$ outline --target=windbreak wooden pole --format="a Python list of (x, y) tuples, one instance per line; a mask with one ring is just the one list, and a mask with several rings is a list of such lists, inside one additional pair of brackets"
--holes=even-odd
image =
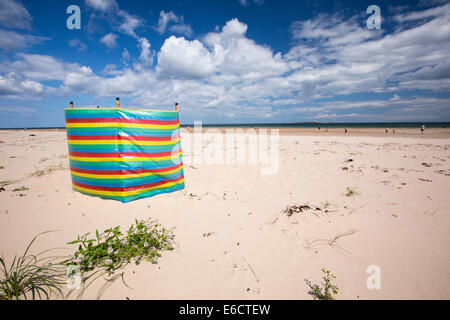
[(70, 101), (70, 108), (73, 108), (73, 101)]
[(175, 103), (175, 109), (178, 113), (179, 108), (178, 107), (178, 103)]
[(116, 104), (117, 108), (120, 108), (120, 99), (118, 96), (116, 99)]

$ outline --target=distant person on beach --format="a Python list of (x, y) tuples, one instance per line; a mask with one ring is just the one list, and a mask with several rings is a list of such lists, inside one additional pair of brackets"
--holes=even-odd
[(421, 134), (423, 134), (425, 129), (425, 125), (422, 124), (421, 129)]
[(344, 129), (346, 135), (347, 132), (347, 128)]
[(393, 134), (395, 134), (395, 129), (393, 129)]
[(318, 130), (320, 131), (320, 126), (318, 126)]
[(388, 129), (386, 129), (385, 131), (386, 135), (388, 133)]

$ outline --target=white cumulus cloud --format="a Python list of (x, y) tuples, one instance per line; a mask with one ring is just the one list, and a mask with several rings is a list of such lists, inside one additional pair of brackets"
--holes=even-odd
[(103, 11), (107, 11), (118, 8), (117, 2), (114, 0), (85, 0), (86, 5), (93, 8), (97, 10)]
[(145, 65), (151, 65), (153, 62), (153, 58), (152, 53), (150, 49), (151, 45), (147, 38), (140, 38), (139, 40), (139, 44), (141, 49), (141, 53), (139, 57), (139, 60)]
[(112, 33), (109, 33), (105, 35), (100, 39), (100, 42), (110, 49), (112, 49), (116, 47), (117, 45), (117, 35), (116, 35)]
[(236, 19), (232, 19), (226, 23), (221, 32), (210, 33), (205, 36), (202, 42), (198, 40), (189, 41), (182, 37), (170, 36), (164, 43), (158, 55), (158, 64), (157, 71), (162, 75), (167, 76), (177, 76), (187, 78), (191, 77), (196, 78), (209, 76), (217, 72), (224, 75), (227, 74), (252, 78), (270, 74), (280, 74), (287, 71), (287, 65), (282, 61), (281, 54), (274, 54), (269, 48), (257, 44), (252, 40), (245, 37), (247, 26)]
[(40, 94), (44, 91), (44, 86), (39, 82), (27, 79), (23, 79), (23, 77), (16, 73), (11, 72), (2, 77), (0, 74), (0, 96), (14, 96), (18, 95), (27, 96), (35, 96)]
[(168, 30), (175, 34), (182, 35), (190, 37), (193, 33), (192, 27), (184, 22), (184, 16), (177, 16), (173, 11), (166, 12), (162, 10), (159, 17), (157, 27), (156, 25), (155, 29), (158, 33), (162, 35)]
[(17, 29), (31, 29), (31, 24), (32, 18), (28, 11), (20, 2), (13, 0), (0, 0), (0, 26), (3, 27)]
[(183, 37), (172, 36), (166, 39), (158, 55), (158, 70), (163, 76), (198, 77), (204, 77), (209, 75), (215, 70), (215, 63), (211, 54), (199, 40), (188, 41)]

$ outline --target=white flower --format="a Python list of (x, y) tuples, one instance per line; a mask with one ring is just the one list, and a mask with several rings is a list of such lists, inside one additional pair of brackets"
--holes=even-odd
[(112, 260), (110, 259), (106, 259), (105, 262), (106, 265), (111, 265), (112, 264)]
[(141, 259), (141, 257), (135, 257), (133, 258), (136, 264), (139, 264)]
[(146, 241), (144, 244), (144, 247), (148, 247), (148, 243)]
[(110, 254), (112, 251), (113, 253), (113, 248), (112, 247), (108, 247), (107, 253)]

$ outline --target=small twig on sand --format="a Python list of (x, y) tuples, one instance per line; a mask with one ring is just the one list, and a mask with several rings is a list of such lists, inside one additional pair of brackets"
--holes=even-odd
[(255, 272), (247, 260), (243, 257), (242, 258), (247, 264), (251, 270), (257, 282), (259, 282), (259, 278), (257, 276)]
[(423, 213), (423, 214), (427, 214), (432, 216), (436, 214), (436, 213), (439, 209), (438, 207), (437, 209), (432, 212), (431, 212), (428, 210)]
[(305, 244), (304, 246), (306, 250), (318, 249), (317, 246), (324, 245), (328, 246), (336, 250), (340, 253), (346, 255), (346, 254), (360, 262), (362, 261), (359, 259), (350, 252), (337, 244), (337, 242), (340, 238), (351, 235), (357, 232), (356, 230), (349, 230), (349, 231), (341, 233), (339, 233), (329, 239), (321, 239), (309, 240), (305, 240)]

